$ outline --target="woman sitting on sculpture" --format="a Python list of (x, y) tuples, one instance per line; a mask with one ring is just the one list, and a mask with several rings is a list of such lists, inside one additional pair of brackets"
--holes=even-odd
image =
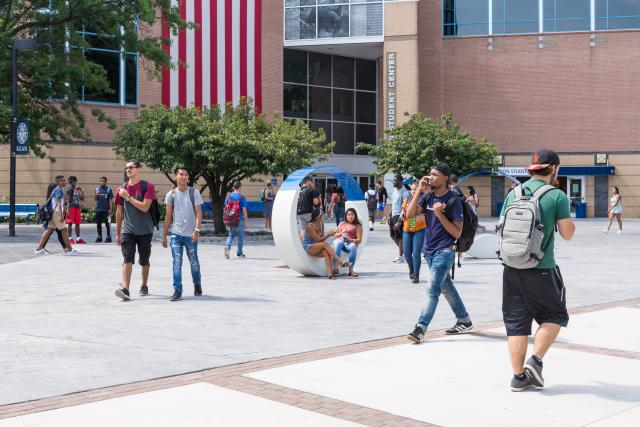
[(334, 279), (332, 259), (337, 261), (341, 267), (352, 267), (348, 261), (342, 261), (336, 254), (332, 247), (325, 241), (334, 235), (335, 231), (325, 234), (323, 228), (323, 213), (318, 209), (314, 209), (311, 215), (311, 220), (307, 225), (305, 229), (303, 242), (302, 242), (304, 250), (311, 256), (320, 257), (324, 257), (328, 275), (327, 279)]
[[(348, 276), (354, 277), (358, 277), (358, 273), (353, 270), (353, 269), (357, 256), (358, 247), (362, 240), (362, 226), (359, 221), (357, 213), (353, 207), (346, 210), (345, 220), (339, 224), (337, 231), (334, 236), (336, 237), (334, 244), (336, 254), (339, 258), (344, 250), (349, 253), (349, 267)], [(335, 267), (334, 272), (334, 275), (339, 274), (339, 270)]]

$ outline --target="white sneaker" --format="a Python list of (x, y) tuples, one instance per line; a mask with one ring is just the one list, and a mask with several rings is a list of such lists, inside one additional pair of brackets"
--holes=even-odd
[(49, 255), (49, 252), (45, 249), (37, 249), (34, 251), (34, 255), (38, 255), (42, 256)]
[(602, 231), (604, 234), (608, 234), (608, 230), (607, 229), (603, 229)]
[(68, 251), (63, 254), (65, 256), (75, 256), (79, 254), (79, 250), (74, 247), (71, 251)]
[(617, 233), (618, 234), (622, 234), (622, 230), (618, 230)]
[(405, 261), (405, 260), (404, 256), (401, 256), (397, 258), (399, 259), (398, 263), (404, 263)]
[(391, 262), (396, 263), (402, 263), (403, 261), (400, 256), (397, 257)]

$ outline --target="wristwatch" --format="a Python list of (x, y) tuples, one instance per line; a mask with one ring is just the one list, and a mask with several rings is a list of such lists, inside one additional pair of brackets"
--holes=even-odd
[(128, 202), (130, 198), (129, 196), (125, 198), (125, 202), (126, 200)]
[(195, 227), (194, 232), (200, 233), (200, 229), (196, 228)]

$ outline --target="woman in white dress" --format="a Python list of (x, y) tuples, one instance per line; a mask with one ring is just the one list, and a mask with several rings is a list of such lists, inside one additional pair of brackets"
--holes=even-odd
[(607, 228), (603, 230), (604, 234), (608, 233), (610, 228), (611, 228), (613, 219), (616, 218), (619, 226), (618, 234), (622, 234), (622, 222), (621, 218), (623, 206), (622, 205), (622, 197), (619, 191), (618, 187), (612, 187), (611, 190), (610, 202), (608, 210), (608, 224)]

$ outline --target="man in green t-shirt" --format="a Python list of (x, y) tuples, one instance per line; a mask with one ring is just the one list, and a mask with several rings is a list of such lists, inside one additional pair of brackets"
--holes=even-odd
[[(516, 269), (505, 265), (503, 275), (503, 318), (507, 332), (510, 357), (514, 375), (511, 384), (511, 391), (523, 391), (533, 386), (544, 387), (544, 381), (542, 375), (543, 357), (555, 340), (561, 328), (567, 326), (569, 318), (566, 307), (565, 289), (559, 268), (556, 264), (554, 254), (554, 232), (556, 225), (562, 238), (571, 240), (575, 231), (575, 225), (570, 217), (569, 201), (566, 194), (559, 189), (547, 192), (539, 200), (540, 218), (544, 226), (543, 248), (547, 248), (542, 259), (535, 268), (525, 269)], [(523, 194), (530, 195), (545, 184), (552, 184), (556, 181), (560, 165), (559, 156), (554, 151), (544, 149), (534, 154), (531, 166), (527, 169), (532, 178), (523, 185)], [(535, 334), (532, 356), (525, 362), (529, 335), (531, 335), (531, 326), (534, 319), (540, 325)], [(516, 196), (512, 190), (506, 197), (501, 214), (503, 216), (506, 209)]]

